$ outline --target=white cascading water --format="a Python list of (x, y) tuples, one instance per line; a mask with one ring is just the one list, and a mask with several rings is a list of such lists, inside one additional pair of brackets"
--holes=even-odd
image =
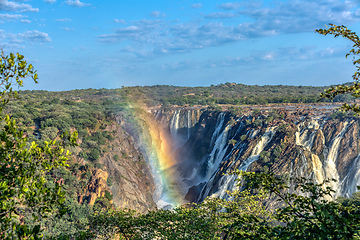
[[(259, 141), (253, 149), (250, 156), (240, 165), (239, 169), (245, 171), (246, 171), (250, 164), (259, 159), (259, 155), (270, 141), (273, 137), (276, 131), (274, 131), (274, 127), (267, 129), (263, 136), (260, 137)], [(223, 175), (219, 180), (219, 186), (221, 186), (217, 192), (212, 193), (213, 198), (214, 197), (227, 198), (228, 196), (227, 191), (231, 191), (236, 189), (237, 181), (236, 183), (237, 176), (233, 175)], [(213, 174), (211, 178), (209, 179), (208, 184), (204, 187), (208, 186), (212, 186), (214, 184), (215, 176), (217, 174)], [(201, 197), (208, 196), (211, 189), (208, 187), (202, 191)], [(216, 173), (220, 169), (215, 169), (214, 173)], [(239, 145), (238, 146), (246, 147), (246, 145)], [(227, 158), (232, 154), (230, 153)]]
[(357, 191), (357, 186), (360, 186), (360, 153), (356, 158), (351, 167), (349, 172), (344, 178), (340, 184), (341, 184), (341, 195), (347, 197), (351, 197), (352, 194)]
[[(298, 126), (299, 132), (297, 132), (295, 133), (296, 141), (296, 145), (299, 145), (304, 147), (309, 151), (311, 150), (316, 133), (320, 126), (318, 122), (318, 121), (313, 119), (305, 129), (304, 127), (301, 131), (300, 128), (303, 125)], [(313, 131), (310, 133), (309, 135), (309, 131)]]
[[(306, 122), (308, 126), (305, 126), (305, 122), (298, 124), (298, 132), (295, 133), (295, 137), (296, 145), (301, 146), (311, 153), (311, 162), (312, 166), (314, 179), (318, 184), (322, 183), (325, 179), (325, 175), (323, 167), (323, 163), (320, 161), (319, 157), (311, 152), (315, 136), (319, 130), (321, 134), (320, 125), (317, 119), (313, 119), (309, 122)], [(307, 162), (305, 156), (302, 154), (301, 158), (303, 162), (303, 167), (307, 167)], [(305, 169), (301, 168), (298, 173), (301, 177), (305, 173)], [(325, 140), (323, 137), (323, 143), (325, 146)]]
[(176, 139), (178, 130), (179, 128), (179, 120), (180, 110), (176, 110), (171, 120), (170, 127), (170, 131), (172, 138)]
[(227, 125), (225, 128), (217, 138), (215, 142), (212, 150), (207, 160), (207, 173), (205, 179), (207, 181), (218, 167), (221, 162), (224, 158), (228, 147), (228, 142), (227, 140), (228, 136), (228, 132), (231, 127), (232, 126)]
[(191, 124), (192, 112), (193, 111), (189, 110), (187, 112), (187, 139), (191, 138), (190, 137), (191, 129)]
[(263, 136), (262, 135), (259, 141), (253, 149), (251, 155), (240, 165), (239, 169), (245, 171), (246, 171), (250, 164), (259, 159), (259, 156), (260, 154), (266, 146), (271, 140), (275, 133), (274, 128), (276, 127), (272, 127), (267, 129)]
[(336, 135), (334, 139), (330, 142), (329, 152), (325, 160), (324, 161), (323, 166), (325, 174), (325, 178), (328, 179), (335, 179), (336, 181), (337, 182), (332, 181), (327, 185), (332, 188), (335, 192), (334, 197), (335, 197), (339, 195), (339, 175), (336, 167), (336, 163), (338, 155), (340, 144), (340, 142), (344, 135), (349, 125), (349, 122), (345, 122), (343, 128), (340, 133)]
[(325, 174), (322, 162), (321, 161), (317, 155), (311, 153), (311, 160), (314, 177), (314, 181), (315, 180), (317, 184), (322, 184), (325, 179)]
[(222, 130), (223, 124), (225, 120), (225, 113), (221, 112), (218, 116), (216, 126), (214, 131), (212, 135), (211, 141), (211, 145), (213, 145), (215, 141), (218, 137), (221, 130)]
[[(215, 127), (212, 134), (209, 148), (211, 151), (209, 155), (203, 159), (202, 163), (206, 168), (205, 178), (199, 179), (203, 175), (199, 174), (200, 169), (194, 168), (187, 176), (187, 181), (194, 183), (204, 182), (205, 184), (198, 197), (199, 202), (209, 195), (224, 198), (228, 197), (227, 191), (236, 190), (237, 176), (233, 175), (222, 175), (226, 170), (233, 169), (234, 164), (239, 162), (243, 152), (249, 148), (247, 141), (239, 141), (240, 134), (244, 134), (250, 138), (254, 138), (258, 140), (256, 144), (251, 150), (251, 154), (242, 162), (238, 168), (240, 170), (247, 171), (249, 167), (253, 162), (258, 160), (261, 153), (271, 141), (276, 132), (276, 127), (267, 128), (264, 134), (260, 135), (261, 130), (248, 129), (243, 133), (245, 125), (245, 116), (237, 120), (238, 124), (232, 125), (225, 125), (226, 115), (225, 111), (218, 114)], [(354, 121), (346, 121), (339, 134), (333, 137), (328, 145), (325, 145), (324, 126), (328, 119), (316, 117), (311, 120), (304, 119), (300, 122), (296, 122), (298, 130), (295, 134), (295, 144), (304, 148), (300, 151), (300, 157), (295, 169), (291, 167), (291, 175), (299, 177), (302, 176), (312, 178), (318, 183), (322, 183), (326, 179), (333, 178), (338, 182), (331, 182), (327, 185), (336, 191), (335, 197), (340, 195), (350, 197), (360, 183), (360, 153), (353, 161), (346, 176), (340, 179), (336, 166), (338, 159), (339, 150), (341, 141), (348, 129)], [(180, 137), (185, 141), (190, 139), (192, 133), (191, 128), (193, 124), (193, 110), (176, 110), (173, 114), (170, 123), (170, 132), (174, 141), (180, 143)], [(325, 159), (322, 161), (316, 154), (312, 152), (315, 139), (317, 144), (324, 146), (323, 152)], [(238, 141), (233, 146), (229, 145), (229, 135)], [(177, 131), (180, 128), (188, 128), (183, 132)], [(236, 132), (232, 127), (237, 126)], [(226, 162), (231, 158), (231, 163)], [(308, 172), (310, 166), (312, 171)], [(179, 179), (180, 182), (186, 179)], [(307, 159), (310, 155), (311, 159)], [(226, 154), (231, 149), (227, 156)]]
[(203, 192), (202, 196), (207, 196), (210, 190), (210, 189), (205, 187), (207, 185), (211, 186), (214, 177), (219, 170), (218, 166), (224, 158), (228, 147), (228, 131), (232, 127), (228, 124), (222, 132), (222, 128), (225, 120), (225, 114), (221, 112), (218, 116), (217, 121), (214, 132), (213, 132), (211, 140), (212, 150), (208, 157), (205, 160), (207, 164), (206, 175), (202, 181), (205, 181), (207, 183), (204, 188), (205, 188), (205, 193)]
[(251, 136), (250, 134), (250, 138), (255, 138), (260, 131), (259, 129), (252, 131)]
[[(360, 158), (355, 160), (351, 169), (351, 170), (344, 179), (340, 182), (339, 175), (337, 170), (336, 165), (337, 160), (341, 141), (348, 128), (352, 123), (345, 122), (342, 130), (332, 139), (328, 148), (325, 152), (329, 152), (328, 153), (323, 163), (318, 156), (312, 153), (311, 154), (312, 170), (313, 168), (314, 180), (318, 183), (322, 183), (326, 179), (335, 179), (336, 181), (331, 181), (327, 186), (332, 188), (335, 192), (334, 197), (339, 196), (351, 196), (352, 193), (356, 191), (356, 186), (360, 184)], [(320, 126), (317, 120), (313, 120), (305, 127), (303, 123), (299, 124), (299, 132), (295, 132), (296, 140), (296, 144), (305, 147), (305, 149), (311, 152), (313, 145), (314, 137), (318, 130), (320, 131), (322, 138), (322, 142), (325, 147), (325, 140), (320, 129)], [(301, 126), (303, 128), (300, 130)]]
[(161, 112), (161, 110), (157, 110), (159, 111), (156, 111), (155, 118), (155, 120), (158, 120)]

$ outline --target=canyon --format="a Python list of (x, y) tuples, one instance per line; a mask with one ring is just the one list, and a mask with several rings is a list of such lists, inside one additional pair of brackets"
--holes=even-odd
[(241, 113), (232, 111), (217, 111), (200, 108), (186, 108), (152, 109), (143, 114), (136, 128), (133, 123), (125, 122), (120, 115), (117, 119), (120, 128), (118, 144), (133, 157), (132, 168), (120, 166), (108, 158), (105, 165), (112, 176), (122, 171), (122, 176), (126, 176), (112, 186), (111, 190), (114, 195), (114, 205), (122, 207), (127, 207), (143, 211), (157, 207), (166, 209), (189, 202), (199, 203), (208, 197), (229, 198), (227, 192), (237, 189), (236, 175), (228, 174), (237, 169), (258, 172), (273, 172), (292, 186), (296, 178), (304, 177), (316, 183), (322, 183), (327, 179), (334, 179), (325, 184), (334, 190), (333, 198), (341, 196), (350, 197), (360, 183), (359, 119), (352, 116), (347, 117), (336, 115), (334, 105), (293, 106), (270, 107), (242, 109)]

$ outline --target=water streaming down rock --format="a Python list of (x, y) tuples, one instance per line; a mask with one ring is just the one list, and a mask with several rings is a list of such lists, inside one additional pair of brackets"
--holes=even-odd
[[(352, 193), (356, 191), (356, 186), (360, 185), (359, 178), (359, 157), (357, 157), (351, 161), (351, 166), (345, 176), (339, 176), (339, 163), (343, 162), (350, 159), (338, 159), (339, 154), (341, 147), (341, 141), (349, 141), (349, 139), (344, 139), (345, 134), (354, 122), (354, 120), (348, 121), (341, 121), (341, 130), (335, 133), (326, 146), (325, 139), (319, 123), (312, 121), (307, 127), (302, 130), (301, 136), (303, 136), (300, 141), (298, 137), (301, 133), (297, 133), (297, 139), (296, 144), (305, 147), (309, 152), (314, 146), (314, 140), (316, 133), (320, 137), (320, 141), (323, 145), (323, 161), (321, 161), (319, 157), (313, 153), (311, 153), (311, 160), (314, 177), (314, 179), (317, 183), (321, 183), (326, 179), (333, 179), (336, 181), (332, 181), (326, 185), (335, 191), (334, 197), (341, 196), (345, 196), (349, 197)], [(315, 131), (309, 133), (309, 131), (314, 125), (317, 126)]]
[(357, 189), (357, 186), (360, 186), (360, 155), (358, 155), (358, 156), (353, 163), (350, 171), (344, 178), (341, 182), (341, 195), (346, 197), (350, 197)]
[(331, 119), (325, 116), (323, 112), (304, 112), (304, 110), (282, 110), (283, 117), (267, 122), (268, 112), (255, 116), (248, 114), (237, 117), (228, 112), (218, 112), (195, 109), (179, 109), (174, 111), (153, 113), (156, 118), (171, 134), (173, 143), (173, 150), (178, 159), (176, 167), (180, 181), (186, 193), (185, 200), (192, 202), (200, 202), (210, 196), (227, 197), (226, 191), (236, 189), (236, 176), (226, 174), (236, 169), (247, 171), (271, 171), (287, 179), (298, 177), (305, 177), (313, 181), (320, 183), (329, 177), (338, 180), (329, 184), (336, 192), (336, 196), (349, 196), (356, 190), (356, 186), (360, 184), (360, 164), (359, 145), (360, 141), (358, 119)]
[(263, 136), (261, 136), (259, 141), (253, 149), (251, 155), (240, 165), (239, 169), (244, 171), (248, 171), (247, 170), (250, 164), (259, 159), (259, 156), (260, 154), (268, 143), (270, 142), (274, 134), (275, 134), (274, 127), (272, 127), (265, 132)]
[(299, 124), (298, 128), (298, 132), (295, 133), (296, 140), (296, 144), (304, 147), (308, 149), (306, 150), (311, 150), (312, 145), (314, 140), (315, 134), (316, 134), (318, 129), (319, 129), (319, 125), (318, 121), (314, 120), (311, 120), (306, 127), (302, 127), (304, 123)]
[[(172, 112), (171, 116), (164, 115), (162, 111), (153, 112), (154, 119), (149, 118), (149, 116), (145, 115), (141, 116), (143, 121), (141, 135), (137, 137), (140, 150), (145, 157), (146, 161), (150, 167), (156, 189), (153, 193), (153, 199), (158, 208), (162, 208), (167, 209), (184, 203), (183, 197), (188, 189), (184, 186), (179, 172), (176, 165), (177, 163), (176, 150), (182, 146), (190, 136), (192, 126), (198, 115), (196, 111), (183, 110), (179, 109)], [(167, 124), (162, 124), (163, 121)]]
[(191, 125), (191, 118), (192, 112), (193, 111), (189, 110), (187, 112), (187, 139), (191, 138), (190, 137), (192, 123)]
[(336, 165), (340, 144), (340, 142), (343, 137), (349, 123), (346, 121), (343, 128), (340, 133), (335, 136), (332, 140), (330, 144), (329, 151), (323, 165), (325, 176), (328, 179), (333, 179), (337, 180), (335, 181), (330, 182), (330, 186), (335, 192), (335, 196), (340, 194), (339, 193), (339, 181), (340, 179)]
[[(236, 176), (227, 174), (220, 177), (217, 184), (214, 184), (216, 174), (213, 174), (213, 176), (205, 185), (200, 195), (199, 200), (205, 198), (203, 197), (209, 196), (209, 192), (212, 192), (212, 196), (224, 198), (228, 197), (227, 191), (231, 191), (236, 189)], [(259, 159), (259, 155), (265, 147), (271, 140), (275, 132), (273, 126), (265, 132), (260, 138), (256, 145), (253, 149), (249, 157), (244, 161), (242, 163), (238, 168), (238, 169), (246, 172), (250, 164)], [(222, 158), (223, 161), (228, 161), (231, 156), (230, 153), (226, 158)], [(218, 185), (218, 189), (212, 190), (212, 186)], [(246, 147), (246, 145), (241, 145), (240, 148)], [(242, 151), (242, 149), (239, 150)]]
[(175, 139), (177, 138), (177, 134), (179, 127), (179, 117), (180, 111), (178, 110), (177, 109), (172, 117), (170, 127), (171, 136)]
[(218, 168), (219, 163), (224, 159), (228, 145), (228, 132), (231, 127), (232, 126), (227, 125), (224, 130), (222, 128), (224, 121), (224, 114), (222, 113), (220, 114), (219, 115), (220, 121), (218, 121), (211, 139), (212, 150), (208, 157), (209, 158), (204, 159), (204, 163), (207, 164), (206, 172), (206, 176), (204, 180), (208, 180), (215, 170), (219, 169)]
[(217, 139), (219, 135), (222, 130), (225, 119), (225, 113), (222, 112), (218, 115), (216, 124), (215, 129), (215, 130), (212, 135), (211, 140), (211, 144), (214, 144), (215, 140)]

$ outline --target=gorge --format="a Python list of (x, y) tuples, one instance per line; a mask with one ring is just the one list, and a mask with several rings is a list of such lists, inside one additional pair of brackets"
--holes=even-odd
[[(179, 217), (186, 223), (193, 217), (205, 216), (203, 223), (218, 227), (218, 222), (209, 222), (213, 212), (206, 210), (207, 203), (236, 203), (228, 193), (239, 188), (237, 175), (228, 174), (235, 170), (265, 174), (270, 172), (290, 186), (289, 192), (301, 197), (298, 192), (296, 178), (305, 177), (308, 183), (320, 183), (329, 178), (336, 179), (325, 184), (335, 191), (330, 200), (343, 196), (352, 198), (340, 198), (339, 201), (356, 201), (358, 193), (354, 194), (359, 183), (359, 118), (338, 111), (339, 103), (298, 103), (258, 105), (228, 105), (224, 104), (194, 105), (167, 105), (157, 101), (152, 101), (141, 93), (142, 88), (111, 90), (84, 90), (57, 93), (34, 91), (24, 92), (22, 98), (10, 102), (6, 112), (19, 121), (22, 136), (26, 136), (27, 141), (41, 145), (54, 139), (58, 140), (64, 131), (77, 131), (79, 136), (76, 145), (67, 147), (72, 154), (66, 166), (47, 172), (46, 177), (49, 184), (61, 184), (65, 194), (64, 207), (69, 211), (59, 219), (56, 214), (49, 216), (43, 224), (47, 236), (68, 236), (75, 237), (82, 231), (89, 231), (95, 235), (104, 231), (101, 213), (108, 213), (109, 224), (107, 230), (110, 235), (116, 229), (121, 232), (123, 224), (133, 224), (129, 230), (151, 227), (166, 227)], [(266, 200), (256, 199), (250, 213), (259, 214), (264, 206), (271, 211), (283, 208), (271, 197)], [(247, 202), (258, 195), (246, 195), (247, 191), (242, 191), (239, 200), (241, 204), (233, 207), (246, 207)], [(336, 205), (342, 208), (337, 201), (329, 201), (329, 206)], [(155, 216), (155, 222), (164, 221), (162, 225), (153, 225)], [(110, 214), (117, 214), (116, 219)], [(214, 232), (205, 230), (206, 234)], [(150, 233), (155, 231), (143, 230)]]
[(350, 197), (356, 190), (356, 186), (360, 185), (359, 120), (354, 117), (345, 117), (337, 118), (333, 113), (333, 106), (314, 105), (301, 107), (289, 106), (271, 110), (267, 108), (247, 110), (243, 110), (241, 114), (235, 114), (230, 111), (212, 111), (200, 108), (183, 108), (165, 110), (157, 109), (150, 110), (142, 127), (142, 133), (136, 132), (131, 133), (146, 162), (150, 167), (155, 189), (153, 193), (153, 200), (159, 208), (170, 208), (188, 202), (201, 202), (208, 196), (224, 198), (228, 197), (227, 192), (236, 189), (235, 176), (227, 174), (236, 169), (245, 171), (266, 172), (271, 171), (285, 179), (291, 185), (295, 178), (304, 177), (316, 183), (321, 183), (326, 179), (335, 179), (327, 185), (335, 191), (333, 198), (341, 196)]

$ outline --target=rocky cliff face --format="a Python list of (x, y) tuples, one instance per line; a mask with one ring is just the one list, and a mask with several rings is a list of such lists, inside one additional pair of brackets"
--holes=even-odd
[(83, 160), (79, 159), (78, 160), (82, 166), (83, 171), (76, 173), (80, 179), (82, 174), (90, 174), (89, 180), (86, 184), (86, 186), (78, 198), (81, 205), (85, 200), (88, 204), (93, 205), (98, 197), (105, 197), (105, 192), (109, 191), (113, 196), (111, 201), (116, 207), (133, 209), (143, 213), (156, 207), (152, 197), (155, 188), (153, 179), (143, 155), (139, 148), (138, 142), (125, 130), (126, 125), (119, 115), (113, 124), (108, 126), (106, 130), (114, 132), (114, 136), (109, 147), (98, 160), (102, 164), (101, 169), (97, 168), (88, 169)]
[[(145, 133), (135, 128), (119, 115), (117, 123), (109, 126), (109, 131), (116, 131), (115, 137), (108, 152), (101, 157), (104, 172), (95, 173), (86, 196), (91, 199), (103, 196), (106, 189), (112, 190), (114, 206), (136, 209), (142, 212), (155, 208), (161, 201), (162, 192), (165, 188), (164, 182), (157, 182), (163, 171), (170, 171), (177, 179), (171, 184), (170, 188), (179, 188), (184, 199), (188, 202), (200, 202), (209, 196), (227, 197), (227, 191), (236, 189), (236, 176), (226, 174), (236, 169), (247, 171), (264, 172), (270, 171), (282, 177), (292, 184), (292, 179), (299, 177), (305, 177), (320, 184), (326, 179), (332, 178), (337, 181), (328, 184), (335, 192), (334, 197), (341, 196), (349, 196), (356, 191), (356, 186), (360, 184), (360, 154), (359, 118), (330, 119), (331, 112), (325, 108), (298, 108), (290, 107), (286, 109), (251, 111), (245, 111), (240, 115), (235, 115), (228, 111), (221, 112), (198, 109), (155, 110), (148, 114), (157, 121), (162, 131), (168, 132), (170, 144), (172, 148), (171, 154), (176, 160), (176, 165), (170, 169), (158, 169), (152, 165), (153, 158), (152, 151), (147, 150), (140, 135)], [(112, 179), (113, 185), (107, 188), (105, 187), (108, 178)], [(121, 157), (118, 159), (114, 158), (115, 154)]]
[(91, 177), (86, 190), (85, 196), (80, 196), (79, 201), (81, 203), (82, 203), (84, 198), (87, 198), (89, 206), (90, 205), (94, 205), (95, 202), (98, 197), (105, 197), (105, 193), (108, 189), (107, 183), (108, 173), (100, 169), (95, 169), (92, 173)]
[(247, 171), (270, 171), (282, 176), (291, 183), (291, 179), (298, 177), (305, 177), (320, 184), (326, 179), (336, 179), (328, 184), (335, 192), (334, 197), (341, 196), (349, 196), (356, 190), (356, 186), (360, 185), (359, 118), (329, 119), (329, 111), (325, 108), (302, 109), (288, 108), (275, 111), (262, 110), (255, 113), (247, 112), (238, 117), (228, 112), (216, 112), (200, 110), (181, 110), (166, 112), (153, 112), (155, 116), (171, 134), (173, 138), (178, 163), (177, 168), (180, 174), (180, 179), (188, 188), (185, 200), (192, 202), (200, 202), (209, 196), (227, 197), (226, 191), (236, 189), (235, 176), (225, 174), (236, 169)]
[[(113, 202), (116, 207), (135, 209), (141, 212), (145, 212), (156, 207), (155, 203), (152, 199), (152, 195), (155, 189), (151, 174), (137, 143), (133, 137), (125, 130), (125, 126), (119, 117), (117, 120), (118, 124), (112, 126), (116, 131), (115, 138), (112, 142), (112, 146), (108, 154), (103, 157), (102, 161), (104, 164), (106, 170), (113, 179), (113, 184), (111, 187), (111, 191), (113, 195)], [(120, 156), (119, 159), (113, 158), (114, 154)]]

